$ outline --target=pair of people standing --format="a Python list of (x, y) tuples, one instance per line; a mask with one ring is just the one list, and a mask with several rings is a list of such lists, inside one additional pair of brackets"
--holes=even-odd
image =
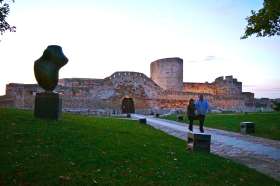
[[(199, 121), (200, 132), (203, 133), (204, 131), (203, 127), (205, 119), (206, 114), (208, 110), (209, 105), (208, 104), (207, 100), (204, 100), (202, 93), (200, 96), (199, 94), (199, 101), (198, 99), (195, 103), (193, 99), (191, 99), (189, 100), (189, 104), (187, 108), (187, 114), (189, 121), (189, 130), (192, 131), (193, 131), (193, 121), (196, 119), (200, 120)], [(197, 112), (197, 116), (196, 114)]]

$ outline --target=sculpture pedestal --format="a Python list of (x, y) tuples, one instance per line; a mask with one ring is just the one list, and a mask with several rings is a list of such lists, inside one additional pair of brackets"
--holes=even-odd
[(58, 93), (48, 92), (45, 92), (41, 93), (37, 93), (35, 98), (35, 102), (34, 115), (36, 118), (49, 119), (53, 120), (57, 120), (60, 118), (62, 110), (62, 101)]

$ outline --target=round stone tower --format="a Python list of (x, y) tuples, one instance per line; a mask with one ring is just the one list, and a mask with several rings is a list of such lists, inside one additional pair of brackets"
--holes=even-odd
[(180, 58), (175, 57), (177, 58), (168, 58), (160, 59), (155, 61), (150, 64), (150, 71), (151, 79), (155, 82), (161, 87), (166, 90), (171, 90), (182, 91), (183, 87), (183, 60)]

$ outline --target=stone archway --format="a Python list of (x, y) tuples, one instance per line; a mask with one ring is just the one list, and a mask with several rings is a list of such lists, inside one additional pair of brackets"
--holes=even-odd
[(122, 113), (135, 113), (134, 102), (132, 98), (124, 98), (122, 101), (122, 107), (121, 105)]

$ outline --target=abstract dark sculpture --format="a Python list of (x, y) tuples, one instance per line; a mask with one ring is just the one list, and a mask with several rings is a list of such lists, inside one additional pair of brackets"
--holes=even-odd
[(56, 85), (57, 86), (59, 74), (59, 69), (66, 64), (68, 61), (67, 57), (63, 53), (61, 47), (56, 45), (50, 45), (45, 50), (43, 54), (39, 59), (35, 61), (34, 65), (34, 69), (35, 77), (38, 83), (45, 91), (41, 93), (37, 93), (35, 99), (34, 116), (38, 118), (58, 120), (61, 114), (62, 108), (62, 101), (58, 93), (51, 92), (55, 89)]
[(39, 59), (35, 61), (34, 68), (35, 77), (38, 83), (41, 87), (47, 91), (53, 91), (57, 85), (58, 81), (58, 79), (59, 69), (66, 64), (67, 64), (68, 60), (66, 56), (64, 55), (61, 47), (56, 45), (50, 45), (45, 50), (43, 54)]

